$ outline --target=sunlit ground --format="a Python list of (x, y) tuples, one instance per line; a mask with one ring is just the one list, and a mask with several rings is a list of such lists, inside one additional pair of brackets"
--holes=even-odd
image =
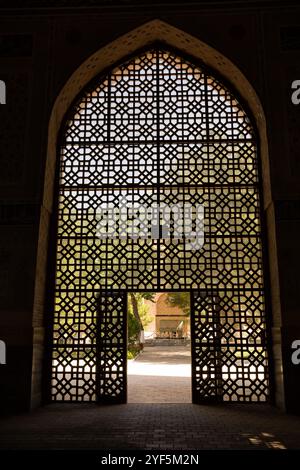
[(154, 376), (163, 377), (191, 377), (191, 354), (190, 347), (180, 346), (163, 346), (161, 347), (146, 347), (142, 353), (138, 356), (136, 360), (132, 360), (128, 361), (128, 374), (131, 375)]
[(128, 403), (191, 403), (191, 355), (190, 346), (155, 346), (153, 347), (145, 347), (144, 351), (134, 360), (128, 361)]
[(272, 434), (264, 432), (263, 432), (256, 434), (252, 434), (246, 433), (242, 434), (249, 442), (251, 444), (256, 447), (265, 447), (265, 448), (282, 450), (287, 448), (281, 441)]
[(187, 364), (170, 365), (166, 364), (147, 363), (134, 361), (130, 360), (132, 361), (128, 361), (128, 374), (131, 375), (152, 376), (165, 377), (191, 377), (191, 366)]

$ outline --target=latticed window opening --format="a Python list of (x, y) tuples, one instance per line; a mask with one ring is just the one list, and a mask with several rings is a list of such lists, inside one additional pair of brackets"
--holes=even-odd
[[(196, 65), (172, 51), (154, 47), (117, 66), (91, 84), (83, 93), (70, 111), (60, 144), (60, 164), (57, 247), (52, 352), (52, 375), (51, 392), (53, 400), (93, 401), (126, 400), (126, 290), (190, 290), (193, 301), (192, 324), (193, 387), (194, 401), (213, 398), (231, 401), (266, 401), (268, 394), (267, 354), (261, 236), (259, 176), (256, 138), (252, 125), (239, 100), (203, 65)], [(158, 218), (156, 228), (148, 220), (139, 220), (139, 236), (119, 236), (107, 226), (107, 234), (99, 233), (99, 209), (119, 208), (124, 202), (132, 207), (203, 207), (204, 246), (192, 250), (188, 236), (174, 236), (174, 223)], [(191, 221), (191, 229), (195, 231), (195, 222)]]

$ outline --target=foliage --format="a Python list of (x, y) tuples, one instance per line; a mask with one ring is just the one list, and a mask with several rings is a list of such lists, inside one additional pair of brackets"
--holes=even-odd
[(151, 292), (142, 292), (138, 294), (135, 294), (146, 300), (150, 300), (150, 301), (154, 302), (155, 293)]
[(130, 345), (128, 348), (127, 355), (127, 359), (130, 360), (135, 358), (139, 353), (141, 349), (138, 345)]
[(190, 315), (190, 296), (189, 292), (170, 292), (167, 294), (167, 298), (166, 300), (169, 305), (173, 307), (178, 307), (182, 309), (186, 316)]
[[(145, 304), (144, 300), (154, 301), (154, 294), (150, 292), (143, 292), (139, 293), (134, 293), (135, 298), (137, 302), (138, 312), (141, 322), (144, 328), (152, 321), (152, 317), (149, 313), (149, 306)], [(129, 295), (128, 310), (128, 343), (133, 344), (138, 341), (138, 337), (140, 332), (140, 325), (137, 319), (134, 314), (133, 309), (132, 303)]]
[(132, 311), (132, 309), (128, 308), (127, 323), (128, 321), (128, 343), (130, 344), (134, 344), (138, 337), (140, 331), (140, 327), (139, 324)]

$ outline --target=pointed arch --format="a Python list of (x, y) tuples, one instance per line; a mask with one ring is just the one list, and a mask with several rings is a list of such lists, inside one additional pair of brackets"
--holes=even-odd
[[(255, 120), (259, 135), (262, 172), (264, 207), (269, 210), (269, 236), (272, 242), (272, 250), (276, 250), (274, 239), (274, 226), (272, 214), (272, 208), (271, 187), (270, 183), (266, 125), (263, 109), (259, 99), (253, 88), (241, 71), (228, 59), (211, 47), (198, 39), (160, 20), (153, 20), (122, 36), (99, 50), (85, 61), (72, 75), (61, 91), (56, 100), (50, 118), (48, 134), (48, 144), (43, 201), (41, 214), (38, 251), (37, 258), (37, 268), (33, 324), (37, 333), (36, 349), (37, 353), (34, 359), (41, 364), (41, 346), (43, 342), (41, 333), (41, 324), (43, 316), (44, 306), (41, 300), (45, 298), (46, 256), (50, 220), (52, 211), (57, 147), (57, 137), (66, 113), (78, 94), (94, 77), (138, 50), (158, 41), (176, 49), (197, 59), (220, 74), (232, 85), (247, 104)], [(276, 257), (274, 252), (272, 267), (273, 291), (277, 300), (279, 295)], [(33, 403), (37, 403), (39, 399), (40, 382), (33, 377), (32, 386)], [(278, 324), (280, 321), (280, 310), (279, 303), (275, 301)], [(278, 386), (281, 387), (281, 378), (278, 376)], [(280, 362), (280, 354), (278, 350), (278, 358)]]
[(97, 51), (84, 62), (80, 66), (71, 76), (59, 94), (54, 104), (49, 123), (48, 138), (47, 163), (45, 175), (45, 185), (43, 203), (44, 207), (51, 211), (53, 199), (53, 186), (56, 158), (56, 140), (64, 117), (75, 98), (93, 78), (120, 61), (129, 56), (155, 42), (161, 42), (199, 60), (217, 72), (232, 85), (247, 104), (259, 130), (264, 190), (264, 206), (267, 207), (271, 200), (271, 191), (265, 115), (261, 103), (253, 87), (241, 71), (225, 56), (199, 39), (160, 20), (156, 19), (144, 24), (130, 32), (120, 37)]

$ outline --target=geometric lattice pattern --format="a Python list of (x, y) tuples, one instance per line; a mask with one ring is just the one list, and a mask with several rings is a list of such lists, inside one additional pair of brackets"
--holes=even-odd
[[(198, 354), (196, 387), (207, 395), (212, 393), (210, 387), (217, 387), (215, 394), (229, 400), (254, 401), (265, 400), (267, 395), (266, 354), (266, 341), (261, 339), (265, 330), (259, 188), (256, 141), (252, 126), (243, 108), (230, 91), (217, 80), (205, 66), (197, 66), (169, 50), (153, 47), (106, 73), (84, 91), (70, 112), (60, 144), (60, 167), (53, 351), (53, 400), (92, 400), (119, 393), (125, 382), (121, 353), (111, 346), (105, 350), (98, 312), (103, 310), (99, 301), (104, 292), (136, 290), (195, 290), (195, 328), (203, 328), (195, 337)], [(117, 208), (122, 200), (145, 207), (185, 204), (194, 207), (204, 206), (204, 246), (197, 250), (188, 250), (186, 238), (170, 237), (163, 236), (165, 220), (158, 220), (159, 236), (99, 238), (99, 207), (107, 205)], [(219, 315), (213, 327), (218, 333), (218, 364), (214, 373), (215, 383), (204, 378), (204, 370), (211, 368), (208, 350), (203, 347), (205, 323), (203, 319), (205, 302), (211, 302), (211, 308)], [(118, 343), (125, 327), (119, 316), (120, 330), (113, 330)], [(107, 385), (101, 374), (105, 363), (112, 365), (106, 372)], [(108, 309), (102, 315), (110, 315)], [(207, 294), (202, 300), (204, 290)]]
[(197, 403), (213, 401), (236, 401), (249, 402), (266, 401), (268, 397), (268, 367), (266, 353), (266, 326), (261, 313), (264, 309), (262, 292), (225, 291), (192, 291), (192, 309), (191, 328), (193, 336), (193, 362), (192, 366), (193, 388), (193, 401)]
[(98, 400), (103, 403), (115, 403), (126, 402), (127, 388), (127, 324), (126, 320), (127, 314), (126, 303), (127, 297), (126, 292), (119, 291), (115, 292), (102, 292), (98, 300), (99, 309), (98, 324), (98, 354), (97, 358), (98, 364), (98, 378), (97, 382), (98, 390)]

